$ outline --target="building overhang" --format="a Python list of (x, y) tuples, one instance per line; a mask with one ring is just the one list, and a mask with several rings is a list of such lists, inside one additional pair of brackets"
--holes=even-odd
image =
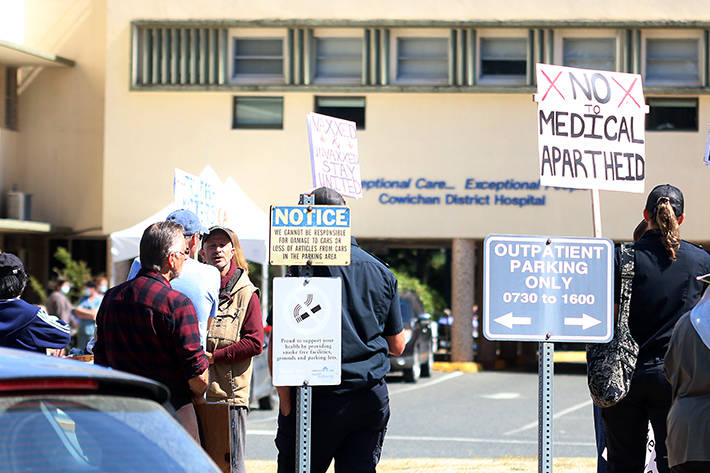
[(30, 48), (7, 41), (0, 40), (0, 65), (15, 67), (22, 67), (26, 66), (39, 67), (72, 67), (75, 63), (71, 60), (54, 54), (48, 53)]
[(44, 234), (48, 234), (54, 230), (50, 223), (24, 220), (8, 219), (0, 219), (0, 233)]

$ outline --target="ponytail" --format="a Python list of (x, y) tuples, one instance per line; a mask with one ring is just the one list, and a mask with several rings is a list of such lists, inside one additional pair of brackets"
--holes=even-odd
[(680, 245), (679, 224), (668, 197), (663, 196), (658, 199), (656, 206), (656, 210), (654, 218), (656, 224), (661, 234), (662, 241), (669, 256), (672, 260), (676, 260), (676, 254)]

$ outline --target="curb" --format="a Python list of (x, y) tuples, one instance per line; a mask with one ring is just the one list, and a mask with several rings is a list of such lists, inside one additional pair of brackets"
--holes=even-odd
[(433, 362), (433, 369), (437, 371), (449, 372), (458, 371), (470, 373), (476, 373), (482, 371), (482, 366), (480, 363), (470, 362)]

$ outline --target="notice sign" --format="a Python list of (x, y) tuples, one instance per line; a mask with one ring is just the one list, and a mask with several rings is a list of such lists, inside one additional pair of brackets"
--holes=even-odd
[(273, 278), (273, 385), (278, 386), (301, 386), (306, 382), (311, 386), (340, 384), (341, 374), (341, 278)]
[(537, 130), (538, 134), (540, 182), (543, 186), (640, 192), (644, 191), (646, 165), (645, 142), (645, 118), (648, 108), (644, 100), (641, 76), (634, 74), (573, 68), (546, 64), (536, 64), (538, 90), (534, 100), (538, 102)]
[(314, 113), (307, 113), (308, 134), (312, 169), (313, 184), (315, 188), (325, 186), (338, 191), (341, 195), (356, 198), (362, 198), (362, 191), (359, 156), (355, 122)]
[(309, 263), (313, 265), (349, 265), (351, 240), (350, 215), (349, 207), (341, 206), (271, 206), (269, 255), (270, 263), (278, 265), (305, 265)]
[(613, 244), (610, 240), (590, 238), (491, 235), (484, 240), (484, 280), (483, 333), (490, 340), (505, 340), (604, 343), (612, 339), (613, 331)]

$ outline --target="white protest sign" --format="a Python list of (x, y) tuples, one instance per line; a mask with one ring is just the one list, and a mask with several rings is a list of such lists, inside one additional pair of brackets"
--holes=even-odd
[(173, 188), (174, 196), (174, 203), (177, 208), (184, 208), (193, 211), (198, 217), (203, 226), (209, 227), (218, 223), (218, 197), (220, 190), (217, 186), (212, 184), (198, 176), (193, 175), (175, 167)]
[(544, 64), (536, 64), (538, 90), (534, 100), (538, 103), (537, 133), (538, 132), (540, 183), (546, 186), (638, 192), (644, 192), (646, 162), (645, 145), (645, 118), (648, 108), (644, 100), (641, 75), (634, 74), (574, 68)]
[(278, 386), (301, 386), (306, 382), (311, 386), (340, 384), (341, 376), (341, 305), (341, 278), (304, 278), (288, 277), (273, 279), (273, 385)]
[(307, 123), (313, 182), (313, 187), (325, 186), (334, 189), (344, 196), (355, 198), (362, 198), (362, 191), (359, 156), (355, 122), (314, 113), (307, 113)]

